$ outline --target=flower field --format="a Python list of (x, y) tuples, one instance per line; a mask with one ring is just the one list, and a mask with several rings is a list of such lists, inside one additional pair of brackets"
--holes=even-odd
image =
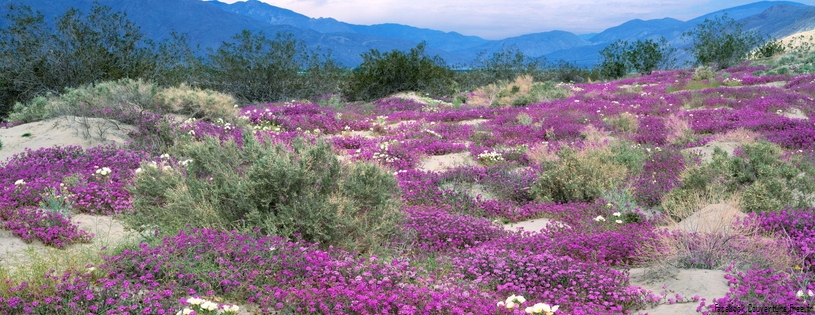
[[(20, 280), (9, 268), (0, 266), (0, 314), (643, 314), (662, 305), (686, 304), (702, 314), (762, 313), (753, 307), (784, 307), (784, 314), (810, 314), (815, 306), (815, 90), (815, 75), (757, 75), (765, 66), (746, 65), (717, 72), (713, 78), (695, 80), (694, 69), (665, 71), (608, 82), (558, 85), (559, 98), (525, 106), (500, 106), (391, 97), (364, 104), (338, 101), (338, 97), (241, 107), (237, 116), (218, 119), (181, 119), (113, 104), (94, 115), (134, 126), (129, 144), (85, 149), (77, 146), (29, 149), (0, 164), (0, 225), (16, 237), (68, 251), (96, 237), (68, 220), (74, 214), (112, 215), (146, 236), (137, 241), (100, 251), (97, 260)], [(654, 279), (671, 276), (671, 269), (723, 270), (729, 290), (720, 296), (683, 296), (671, 291), (653, 292), (631, 282), (631, 268), (646, 268)], [(734, 224), (711, 230), (680, 228), (708, 205), (727, 204), (741, 214)], [(540, 231), (507, 229), (506, 224), (542, 219), (552, 222)], [(462, 157), (457, 163), (437, 164), (451, 156)], [(479, 90), (462, 97), (484, 94)]]

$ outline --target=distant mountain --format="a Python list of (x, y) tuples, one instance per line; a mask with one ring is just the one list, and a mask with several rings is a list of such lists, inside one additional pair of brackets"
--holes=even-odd
[(619, 40), (630, 41), (635, 41), (639, 39), (643, 39), (658, 38), (658, 32), (667, 28), (678, 27), (684, 24), (682, 21), (670, 18), (662, 18), (664, 19), (648, 20), (646, 21), (638, 19), (628, 21), (618, 26), (607, 29), (587, 40), (593, 43), (611, 43)]
[[(687, 44), (682, 39), (682, 33), (691, 30), (704, 20), (727, 14), (732, 18), (744, 23), (747, 30), (757, 30), (769, 36), (780, 37), (815, 28), (815, 7), (787, 1), (763, 1), (712, 12), (685, 22), (670, 18), (647, 20), (631, 20), (598, 33), (577, 35), (562, 30), (529, 34), (498, 40), (488, 40), (475, 36), (467, 36), (454, 32), (446, 32), (398, 24), (356, 25), (329, 18), (312, 18), (290, 10), (273, 6), (258, 0), (250, 0), (228, 4), (216, 1), (186, 0), (99, 0), (100, 4), (110, 6), (115, 11), (124, 11), (129, 19), (138, 25), (147, 38), (159, 41), (170, 37), (170, 32), (187, 33), (190, 42), (203, 48), (216, 48), (223, 42), (245, 29), (263, 33), (272, 38), (278, 33), (291, 33), (295, 39), (304, 41), (307, 47), (329, 50), (338, 61), (347, 66), (357, 66), (361, 61), (360, 54), (375, 49), (382, 51), (399, 50), (406, 51), (422, 41), (427, 43), (427, 52), (432, 55), (439, 55), (450, 64), (470, 63), (480, 51), (490, 54), (513, 45), (529, 57), (546, 57), (549, 62), (564, 60), (582, 66), (593, 66), (599, 59), (599, 50), (618, 40), (632, 41), (664, 37), (673, 45), (680, 48), (678, 55), (681, 61), (690, 57), (681, 48)], [(24, 4), (41, 11), (53, 26), (54, 17), (61, 15), (71, 6), (87, 13), (94, 0), (0, 0), (0, 16), (5, 16), (9, 3)], [(0, 27), (5, 26), (8, 20), (0, 19)]]
[(256, 0), (249, 0), (244, 2), (237, 2), (230, 4), (224, 3), (217, 1), (206, 1), (209, 3), (225, 11), (235, 13), (274, 25), (288, 25), (300, 28), (313, 30), (322, 33), (354, 33), (354, 30), (349, 27), (346, 23), (340, 22), (332, 18), (324, 18), (314, 19), (287, 9), (281, 8)]
[(551, 31), (546, 32), (523, 35), (500, 40), (490, 41), (484, 44), (474, 47), (468, 49), (455, 51), (466, 56), (473, 58), (480, 52), (485, 52), (489, 54), (499, 51), (506, 47), (514, 46), (518, 48), (520, 52), (527, 56), (536, 57), (542, 56), (557, 51), (582, 46), (588, 45), (589, 42), (572, 33), (563, 31)]

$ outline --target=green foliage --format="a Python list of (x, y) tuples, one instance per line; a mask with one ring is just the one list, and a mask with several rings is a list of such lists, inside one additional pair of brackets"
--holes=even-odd
[[(687, 169), (683, 175), (681, 186), (672, 191), (669, 197), (696, 196), (706, 197), (710, 193), (712, 185), (719, 185), (727, 193), (742, 193), (741, 206), (743, 210), (750, 212), (777, 211), (787, 206), (796, 207), (808, 207), (815, 189), (815, 185), (809, 179), (815, 176), (815, 168), (811, 162), (800, 157), (791, 157), (789, 161), (782, 161), (782, 150), (776, 145), (764, 142), (743, 146), (741, 154), (730, 157), (723, 151), (717, 148), (714, 151), (712, 161), (701, 166)], [(677, 199), (671, 203), (679, 203)]]
[(382, 53), (374, 49), (362, 55), (363, 61), (361, 65), (353, 71), (349, 78), (345, 94), (353, 100), (369, 100), (379, 98), (403, 91), (414, 91), (437, 95), (450, 95), (455, 91), (454, 74), (439, 56), (430, 57), (425, 52), (426, 43), (422, 42), (407, 53), (396, 50), (390, 52)]
[[(701, 66), (697, 67), (692, 75), (691, 79), (694, 81), (699, 81), (715, 79), (716, 75), (712, 68), (707, 66)], [(686, 87), (686, 89), (690, 89), (692, 90), (695, 88), (690, 88)], [(707, 86), (706, 86), (702, 88), (707, 88)]]
[(204, 73), (198, 86), (232, 95), (243, 102), (266, 102), (308, 98), (314, 96), (339, 92), (339, 81), (341, 70), (329, 53), (321, 54), (308, 50), (304, 42), (295, 40), (291, 34), (277, 34), (275, 39), (269, 39), (262, 32), (254, 34), (250, 31), (246, 30), (232, 37), (232, 42), (225, 42), (216, 50), (210, 52), (204, 66)]
[(524, 55), (516, 45), (504, 47), (500, 51), (493, 52), (490, 56), (484, 50), (478, 54), (471, 64), (471, 71), (460, 73), (457, 77), (460, 86), (466, 90), (470, 90), (496, 82), (510, 82), (518, 77), (528, 75), (542, 82), (541, 77), (543, 63), (537, 59), (530, 58)]
[(25, 123), (42, 120), (65, 115), (71, 115), (85, 117), (94, 117), (103, 116), (103, 109), (119, 106), (132, 109), (138, 112), (147, 110), (158, 113), (172, 113), (186, 115), (197, 118), (233, 120), (236, 116), (235, 101), (231, 96), (208, 90), (194, 89), (182, 84), (178, 87), (160, 88), (157, 84), (144, 80), (121, 79), (116, 81), (106, 81), (67, 89), (60, 96), (40, 96), (36, 97), (26, 104), (17, 103), (6, 120)]
[(532, 188), (532, 193), (539, 199), (543, 201), (553, 201), (562, 203), (572, 201), (591, 202), (603, 196), (604, 191), (612, 188), (615, 184), (624, 181), (626, 174), (626, 167), (616, 163), (610, 151), (600, 150), (578, 153), (570, 149), (564, 149), (557, 153), (560, 158), (559, 162), (549, 162), (544, 165), (544, 171)]
[(654, 40), (648, 39), (644, 41), (639, 40), (631, 44), (626, 52), (626, 58), (632, 69), (638, 73), (644, 74), (648, 74), (657, 69), (663, 69), (672, 68), (675, 64), (676, 60), (673, 56), (676, 50), (675, 48), (669, 46), (668, 42), (663, 36), (658, 40)]
[(172, 231), (187, 226), (250, 230), (258, 226), (263, 232), (291, 238), (297, 234), (305, 240), (343, 247), (350, 250), (369, 251), (386, 242), (396, 233), (400, 215), (398, 208), (396, 182), (392, 175), (374, 165), (365, 163), (341, 166), (328, 145), (322, 142), (312, 145), (300, 140), (294, 142), (291, 149), (259, 143), (248, 133), (242, 146), (230, 141), (221, 143), (218, 139), (208, 138), (203, 142), (181, 143), (174, 154), (192, 159), (185, 171), (176, 166), (166, 169), (160, 164), (151, 167), (148, 163), (142, 166), (143, 172), (135, 178), (132, 188), (135, 214), (126, 218), (131, 225), (156, 224), (163, 230)]
[(746, 59), (753, 48), (760, 44), (761, 38), (757, 32), (753, 31), (743, 31), (743, 23), (737, 22), (726, 14), (711, 20), (706, 18), (704, 22), (697, 25), (693, 30), (683, 33), (683, 37), (691, 39), (691, 45), (688, 49), (696, 59), (696, 64), (710, 66), (715, 65), (718, 69), (722, 69), (731, 67)]
[(624, 77), (631, 69), (642, 74), (649, 74), (653, 71), (660, 68), (663, 69), (673, 67), (675, 62), (673, 55), (675, 48), (670, 47), (666, 39), (662, 37), (658, 40), (648, 39), (644, 41), (640, 40), (629, 44), (627, 41), (619, 40), (605, 47), (600, 53), (602, 60), (599, 66), (600, 74), (604, 77), (614, 79)]
[(757, 59), (766, 58), (770, 58), (785, 53), (786, 50), (782, 42), (776, 39), (768, 41), (756, 48), (756, 50), (752, 53), (752, 57)]
[(76, 9), (71, 9), (58, 18), (53, 29), (44, 21), (43, 15), (23, 5), (10, 5), (8, 18), (9, 22), (8, 26), (0, 31), (0, 102), (7, 106), (0, 108), (0, 116), (9, 110), (8, 105), (17, 102), (26, 102), (35, 96), (59, 92), (66, 87), (74, 87), (99, 81), (142, 76), (150, 72), (153, 67), (150, 48), (141, 45), (143, 36), (136, 25), (126, 19), (125, 13), (113, 13), (110, 8), (95, 3), (88, 14), (84, 15)]
[(628, 42), (619, 40), (607, 46), (599, 52), (603, 61), (599, 65), (601, 76), (614, 79), (624, 77), (628, 72), (629, 66), (626, 55), (629, 50)]

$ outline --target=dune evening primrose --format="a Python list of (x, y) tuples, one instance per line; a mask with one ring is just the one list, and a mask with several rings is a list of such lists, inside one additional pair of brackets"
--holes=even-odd
[(17, 186), (22, 186), (26, 184), (26, 182), (22, 179), (17, 179), (19, 180), (15, 181), (14, 185)]
[(534, 305), (525, 309), (526, 312), (530, 314), (542, 314), (551, 315), (558, 310), (559, 306), (558, 305), (552, 306), (549, 305), (545, 303), (538, 303)]
[(620, 217), (621, 216), (621, 212), (614, 212), (612, 215), (616, 217)]
[(596, 221), (599, 222), (604, 222), (605, 220), (605, 218), (600, 215), (599, 215), (593, 219)]

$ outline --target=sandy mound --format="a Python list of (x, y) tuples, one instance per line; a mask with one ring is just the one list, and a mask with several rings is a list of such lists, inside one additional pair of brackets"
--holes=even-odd
[[(647, 269), (643, 268), (635, 268), (630, 270), (630, 286), (638, 286), (651, 291), (658, 295), (664, 292), (667, 292), (666, 298), (675, 298), (677, 293), (684, 299), (689, 299), (696, 295), (700, 298), (705, 298), (708, 305), (712, 304), (714, 299), (724, 297), (729, 291), (727, 280), (724, 278), (725, 272), (720, 270), (684, 269), (678, 270), (678, 273), (666, 279), (651, 279), (647, 275)], [(650, 315), (696, 314), (696, 309), (700, 302), (689, 302), (673, 305), (663, 304), (651, 309), (645, 310)]]
[(434, 156), (430, 156), (423, 160), (419, 166), (418, 169), (426, 171), (442, 171), (459, 166), (472, 166), (477, 165), (477, 162), (472, 158), (468, 152), (459, 152), (461, 153), (456, 153)]
[(701, 153), (701, 157), (703, 162), (712, 162), (712, 155), (716, 146), (728, 153), (729, 156), (731, 156), (736, 148), (742, 145), (741, 143), (732, 141), (712, 141), (703, 146), (684, 149), (681, 151), (686, 152), (697, 151)]
[(416, 92), (400, 92), (389, 96), (398, 98), (407, 99), (420, 103), (428, 105), (443, 105), (452, 106), (452, 103), (448, 103), (425, 96), (421, 95)]
[(726, 233), (730, 231), (737, 220), (747, 215), (737, 209), (727, 204), (711, 204), (694, 213), (680, 222), (667, 227), (672, 230), (682, 230), (688, 232), (711, 233)]
[(804, 43), (815, 44), (815, 30), (809, 30), (811, 31), (806, 31), (798, 33), (785, 37), (781, 39), (782, 45), (786, 47), (787, 45), (791, 43), (793, 47), (799, 46)]
[(565, 223), (560, 222), (552, 219), (546, 218), (538, 218), (540, 219), (535, 219), (505, 224), (503, 226), (505, 230), (510, 231), (522, 230), (525, 231), (538, 232), (546, 228), (550, 224), (554, 225), (558, 225), (565, 226)]
[(90, 118), (67, 116), (31, 123), (25, 124), (6, 129), (0, 129), (0, 140), (4, 144), (0, 150), (0, 165), (4, 164), (9, 157), (22, 152), (27, 148), (35, 149), (59, 146), (77, 145), (84, 148), (88, 148), (112, 142), (123, 144), (130, 140), (126, 133), (135, 129), (135, 127), (110, 120), (99, 118)]

